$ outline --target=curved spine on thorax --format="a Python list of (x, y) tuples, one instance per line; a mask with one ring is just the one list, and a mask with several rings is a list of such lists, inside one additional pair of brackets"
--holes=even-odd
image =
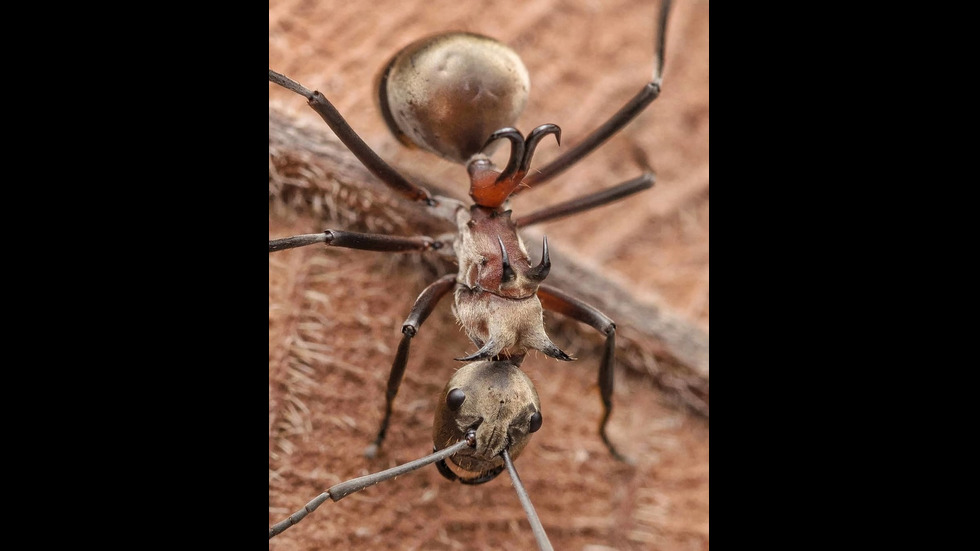
[(529, 349), (540, 350), (550, 356), (559, 357), (564, 355), (550, 340), (544, 332), (542, 307), (536, 291), (550, 268), (546, 246), (541, 264), (532, 267), (529, 256), (508, 210), (489, 208), (474, 205), (467, 209), (458, 209), (457, 214), (458, 234), (453, 244), (458, 263), (457, 286), (455, 292), (454, 313), (470, 339), (481, 349), (480, 356), (487, 358), (503, 353), (507, 355), (523, 354)]
[[(479, 289), (505, 298), (520, 299), (534, 296), (540, 282), (533, 280), (527, 275), (531, 268), (529, 256), (512, 220), (510, 210), (494, 209), (474, 205), (468, 210), (460, 208), (457, 212), (458, 234), (453, 244), (459, 267), (457, 282), (471, 289)], [(504, 273), (504, 251), (513, 274), (508, 280)]]

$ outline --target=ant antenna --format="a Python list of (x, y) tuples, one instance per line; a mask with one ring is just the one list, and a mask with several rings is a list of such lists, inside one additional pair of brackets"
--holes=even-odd
[(309, 502), (301, 509), (284, 520), (274, 525), (270, 530), (269, 535), (270, 539), (299, 522), (323, 503), (329, 498), (335, 502), (349, 495), (384, 481), (415, 470), (427, 465), (444, 459), (460, 451), (464, 448), (476, 446), (476, 432), (471, 430), (467, 432), (464, 439), (449, 447), (424, 457), (387, 470), (353, 479), (333, 486)]
[(551, 551), (553, 548), (534, 509), (529, 497), (520, 479), (513, 463), (506, 448), (504, 448), (502, 454), (509, 474), (520, 501), (528, 517), (534, 536), (541, 551)]
[(661, 85), (665, 54), (666, 30), (668, 15), (670, 8), (671, 0), (665, 0), (661, 2), (661, 8), (658, 21), (659, 21), (656, 43), (655, 44), (655, 66), (653, 76), (653, 81), (659, 89)]

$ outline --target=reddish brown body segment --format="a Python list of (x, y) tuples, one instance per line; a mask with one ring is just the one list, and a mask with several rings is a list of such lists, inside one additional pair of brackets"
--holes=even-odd
[(514, 177), (506, 178), (498, 182), (500, 172), (490, 167), (489, 163), (476, 162), (471, 164), (469, 172), (471, 180), (470, 195), (476, 204), (495, 209), (501, 207), (520, 184), (525, 174), (524, 172), (518, 172)]
[[(487, 208), (473, 205), (467, 215), (460, 215), (457, 219), (459, 226), (459, 233), (454, 245), (459, 265), (457, 281), (461, 284), (472, 289), (476, 287), (502, 297), (513, 298), (526, 298), (535, 294), (539, 283), (531, 280), (525, 275), (531, 267), (529, 256), (518, 234), (516, 225), (511, 218), (511, 211)], [(503, 272), (501, 242), (507, 253), (509, 263), (517, 276), (514, 280), (507, 282), (502, 281)]]

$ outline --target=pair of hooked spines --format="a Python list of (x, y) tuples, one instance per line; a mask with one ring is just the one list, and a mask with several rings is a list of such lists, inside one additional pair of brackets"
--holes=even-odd
[[(551, 264), (548, 246), (547, 236), (543, 237), (542, 255), (541, 262), (537, 265), (532, 267), (527, 271), (526, 276), (533, 281), (540, 284), (547, 277), (550, 272)], [(517, 275), (510, 262), (509, 256), (502, 239), (498, 234), (497, 238), (501, 252), (502, 273), (501, 277), (502, 283), (510, 282), (516, 279)]]
[[(522, 268), (525, 280), (517, 286), (521, 296), (509, 296), (515, 290), (511, 288), (504, 289), (505, 284), (517, 281), (518, 275), (502, 238), (498, 233), (496, 237), (500, 251), (499, 266), (500, 277), (496, 292), (481, 287), (479, 278), (476, 284), (468, 287), (468, 296), (474, 299), (479, 295), (487, 293), (505, 298), (517, 299), (521, 303), (532, 299), (537, 302), (536, 294), (540, 285), (550, 272), (551, 264), (547, 236), (543, 238), (541, 259), (539, 264)], [(514, 335), (500, 328), (498, 324), (489, 324), (482, 331), (486, 339), (476, 336), (471, 332), (471, 337), (479, 349), (470, 355), (454, 358), (458, 361), (473, 361), (493, 358), (509, 347), (525, 348), (530, 347), (541, 351), (551, 357), (564, 361), (574, 360), (551, 342), (543, 333), (531, 329), (528, 333), (520, 334), (528, 329), (519, 329)], [(491, 263), (491, 258), (484, 256), (480, 262), (483, 267)], [(521, 327), (525, 324), (518, 313), (514, 323)], [(521, 264), (526, 261), (523, 250)]]
[[(465, 165), (471, 180), (470, 195), (476, 204), (484, 207), (497, 208), (506, 202), (523, 183), (528, 172), (533, 154), (540, 140), (548, 135), (554, 135), (560, 147), (561, 128), (557, 125), (549, 123), (536, 127), (526, 137), (514, 127), (505, 127), (492, 132), (479, 153), (474, 155)], [(498, 173), (493, 164), (483, 151), (498, 139), (508, 139), (512, 145), (506, 166)]]
[[(496, 347), (496, 343), (491, 339), (478, 351), (468, 356), (453, 359), (460, 361), (476, 361), (496, 358), (501, 352), (493, 352)], [(563, 361), (574, 361), (576, 358), (570, 356), (559, 348), (553, 344), (541, 350), (545, 354), (550, 357)]]
[[(492, 337), (478, 350), (470, 355), (453, 359), (460, 361), (497, 360), (503, 355), (497, 344)], [(576, 358), (570, 356), (551, 342), (540, 348), (541, 352), (550, 357), (563, 361), (574, 361)], [(523, 359), (524, 354), (520, 354), (520, 358)], [(520, 361), (516, 363), (519, 365)]]
[(484, 145), (484, 149), (497, 139), (507, 138), (511, 143), (511, 152), (507, 165), (497, 178), (497, 182), (513, 179), (519, 172), (521, 176), (517, 178), (518, 183), (529, 170), (531, 159), (538, 144), (543, 137), (549, 134), (555, 135), (557, 143), (560, 147), (561, 129), (557, 124), (547, 123), (537, 127), (530, 132), (526, 138), (516, 128), (510, 127), (503, 128), (493, 132)]

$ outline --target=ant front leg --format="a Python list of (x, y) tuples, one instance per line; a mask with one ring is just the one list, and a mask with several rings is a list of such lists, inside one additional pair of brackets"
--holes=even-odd
[(629, 123), (660, 95), (663, 71), (666, 30), (671, 1), (663, 0), (658, 16), (657, 31), (654, 48), (655, 52), (655, 63), (652, 80), (643, 86), (639, 92), (608, 120), (593, 131), (578, 144), (557, 157), (549, 163), (523, 180), (524, 186), (515, 190), (514, 195), (549, 181), (601, 146), (606, 141)]
[(655, 179), (654, 173), (649, 171), (638, 177), (627, 181), (608, 189), (597, 192), (541, 209), (515, 219), (515, 224), (519, 227), (526, 227), (530, 225), (555, 220), (611, 203), (625, 197), (653, 187)]
[(455, 286), (456, 274), (447, 274), (431, 284), (420, 294), (402, 328), (403, 335), (394, 359), (387, 384), (385, 411), (378, 433), (374, 441), (364, 451), (365, 457), (374, 458), (385, 437), (392, 413), (393, 401), (399, 389), (407, 364), (411, 340), (417, 333), (418, 329), (431, 313), (440, 300)]
[(570, 317), (581, 322), (592, 326), (606, 337), (605, 346), (599, 368), (598, 382), (604, 410), (599, 426), (599, 433), (610, 452), (616, 459), (628, 463), (633, 463), (630, 459), (618, 452), (609, 439), (606, 433), (606, 426), (611, 413), (614, 381), (615, 322), (590, 305), (563, 292), (549, 285), (541, 284), (538, 290), (538, 296), (544, 308)]

